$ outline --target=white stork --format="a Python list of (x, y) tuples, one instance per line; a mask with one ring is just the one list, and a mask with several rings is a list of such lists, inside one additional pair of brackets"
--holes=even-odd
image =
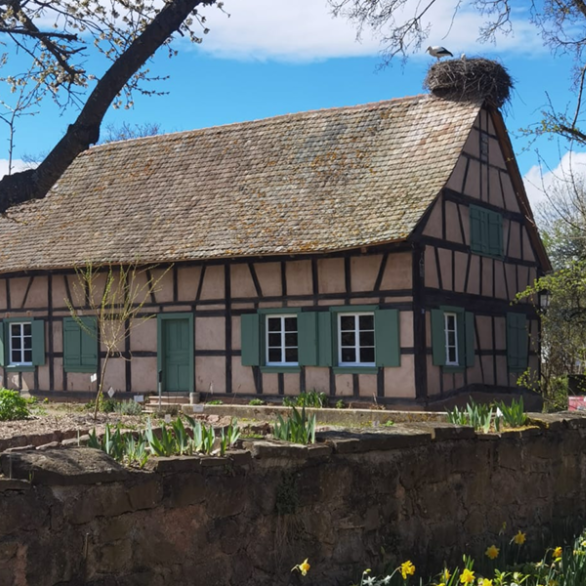
[(450, 51), (443, 47), (439, 46), (435, 46), (431, 47), (431, 46), (427, 48), (426, 52), (435, 57), (439, 60), (442, 57), (446, 57), (448, 56), (453, 57), (453, 55)]

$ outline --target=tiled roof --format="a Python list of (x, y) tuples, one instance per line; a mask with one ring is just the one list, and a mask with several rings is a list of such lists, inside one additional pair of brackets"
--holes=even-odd
[(268, 119), (96, 146), (78, 157), (45, 200), (31, 202), (9, 211), (9, 219), (1, 219), (0, 271), (69, 267), (86, 262), (171, 261), (257, 255), (312, 253), (372, 245), (406, 238), (448, 179), (479, 111), (480, 103), (454, 103), (425, 95), (370, 104), (287, 115)]

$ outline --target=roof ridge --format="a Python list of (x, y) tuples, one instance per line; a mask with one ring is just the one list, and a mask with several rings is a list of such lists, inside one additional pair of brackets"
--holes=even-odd
[(99, 150), (105, 149), (114, 145), (119, 145), (123, 144), (127, 146), (131, 144), (141, 143), (145, 141), (177, 138), (181, 135), (185, 135), (194, 134), (200, 132), (218, 130), (235, 130), (243, 126), (256, 124), (266, 121), (276, 121), (288, 119), (294, 119), (317, 114), (329, 114), (333, 115), (342, 111), (350, 111), (352, 110), (363, 111), (383, 106), (425, 98), (440, 99), (430, 94), (426, 94), (422, 93), (411, 96), (406, 96), (371, 102), (361, 104), (327, 107), (275, 115), (266, 117), (192, 129), (159, 134), (114, 141), (96, 145), (93, 146), (82, 154)]

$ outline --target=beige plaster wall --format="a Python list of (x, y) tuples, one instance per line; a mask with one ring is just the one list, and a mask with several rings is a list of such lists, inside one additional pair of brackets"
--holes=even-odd
[(307, 260), (301, 261), (290, 261), (286, 263), (286, 272), (287, 294), (290, 295), (311, 295), (313, 292), (313, 285), (311, 261)]

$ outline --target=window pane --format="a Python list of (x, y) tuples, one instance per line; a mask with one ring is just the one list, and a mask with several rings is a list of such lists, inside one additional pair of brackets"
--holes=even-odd
[(297, 348), (287, 348), (285, 352), (286, 362), (298, 362), (298, 353)]
[(276, 332), (281, 331), (281, 322), (280, 318), (268, 318), (268, 331)]
[(354, 330), (355, 328), (355, 321), (354, 316), (342, 316), (340, 317), (341, 329), (342, 331), (349, 330)]
[(295, 317), (287, 317), (289, 318), (285, 318), (285, 331), (289, 332), (293, 332), (297, 331), (297, 318)]
[(359, 317), (359, 324), (360, 330), (374, 330), (374, 316), (372, 315), (362, 315), (360, 316)]
[(13, 337), (12, 340), (12, 348), (15, 349), (21, 349), (21, 338), (19, 337)]
[(360, 345), (363, 346), (373, 346), (375, 345), (374, 340), (374, 332), (361, 332), (360, 335)]
[(354, 346), (355, 344), (355, 332), (351, 331), (353, 332), (342, 332), (341, 335), (341, 345), (344, 346)]
[(342, 362), (356, 362), (356, 359), (355, 352), (354, 348), (342, 348)]
[(280, 348), (270, 348), (268, 352), (268, 361), (271, 362), (281, 362), (281, 352)]
[(455, 316), (453, 315), (447, 315), (446, 318), (446, 328), (448, 331), (453, 330), (455, 330)]
[(11, 362), (14, 363), (19, 363), (21, 359), (21, 356), (20, 351), (17, 351), (13, 350), (11, 354)]
[(451, 331), (449, 331), (447, 335), (448, 343), (449, 346), (455, 346), (456, 340), (455, 332)]
[(32, 349), (32, 337), (28, 336), (26, 337), (24, 337), (24, 348), (29, 350)]
[(285, 345), (288, 347), (296, 347), (297, 345), (297, 333), (286, 333), (285, 336)]
[(20, 324), (11, 324), (10, 329), (11, 327), (11, 336), (19, 336), (20, 334)]
[(31, 324), (29, 323), (24, 323), (23, 326), (24, 335), (29, 336), (31, 335)]
[(281, 345), (281, 334), (279, 333), (269, 333), (268, 339), (268, 343), (269, 347), (280, 347)]
[(373, 363), (375, 360), (375, 349), (373, 348), (361, 348), (360, 351), (360, 362), (366, 362)]
[(30, 350), (25, 350), (24, 355), (24, 362), (32, 363), (32, 351)]
[(456, 351), (455, 347), (450, 347), (452, 348), (448, 348), (448, 362), (452, 363), (453, 365), (456, 361)]

